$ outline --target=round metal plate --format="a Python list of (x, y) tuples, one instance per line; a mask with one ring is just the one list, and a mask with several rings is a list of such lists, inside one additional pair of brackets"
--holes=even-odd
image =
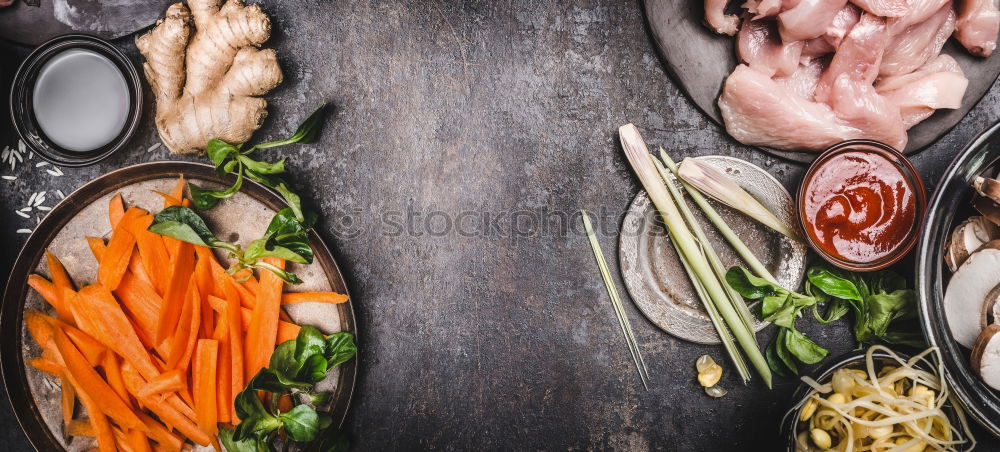
[[(632, 202), (624, 220), (620, 238), (620, 265), (625, 284), (637, 307), (656, 325), (673, 336), (698, 343), (717, 344), (720, 340), (694, 291), (655, 209), (644, 191), (640, 192)], [(806, 245), (789, 239), (762, 226), (737, 211), (715, 202), (711, 201), (718, 212), (784, 287), (798, 287), (804, 275), (807, 250)], [(744, 160), (725, 156), (703, 156), (695, 158), (722, 171), (788, 224), (797, 224), (793, 199), (784, 187), (766, 171)], [(714, 246), (724, 266), (746, 265), (694, 204), (688, 203)], [(767, 325), (757, 320), (755, 332)]]
[[(716, 104), (723, 82), (737, 64), (734, 38), (714, 33), (703, 24), (704, 1), (645, 0), (645, 10), (654, 42), (659, 49), (668, 73), (698, 108), (717, 124), (722, 124), (721, 114)], [(954, 57), (970, 81), (960, 108), (952, 110), (941, 110), (909, 130), (909, 142), (904, 152), (911, 153), (928, 146), (952, 129), (989, 90), (1000, 73), (1000, 57), (981, 58), (973, 56), (950, 38), (942, 52)], [(781, 158), (806, 163), (815, 159), (820, 152), (793, 152), (761, 147), (764, 151)]]
[(9, 6), (0, 9), (0, 38), (32, 46), (36, 46), (57, 36), (70, 33), (84, 33), (110, 40), (126, 36), (149, 26), (164, 16), (166, 10), (174, 0), (115, 0), (107, 1), (51, 0), (18, 0)]
[[(38, 356), (41, 351), (23, 328), (24, 309), (51, 311), (50, 307), (33, 291), (27, 290), (26, 279), (30, 273), (49, 274), (41, 256), (46, 248), (58, 255), (78, 287), (96, 281), (96, 263), (84, 240), (85, 236), (108, 237), (111, 229), (107, 219), (108, 200), (116, 193), (121, 193), (127, 204), (155, 211), (162, 207), (162, 199), (150, 190), (169, 191), (181, 174), (201, 185), (214, 189), (231, 183), (217, 177), (210, 165), (182, 162), (156, 162), (132, 166), (109, 173), (86, 184), (57, 205), (42, 221), (28, 239), (12, 269), (0, 314), (0, 366), (8, 396), (18, 420), (36, 450), (88, 450), (95, 445), (88, 438), (75, 438), (68, 442), (62, 433), (58, 380), (25, 364), (27, 359)], [(241, 192), (202, 215), (220, 238), (244, 243), (262, 234), (274, 213), (285, 205), (282, 199), (260, 185), (245, 180)], [(310, 265), (289, 264), (289, 268), (303, 279), (303, 284), (289, 287), (288, 291), (331, 290), (348, 294), (345, 282), (330, 251), (314, 231), (310, 231), (310, 243), (316, 253), (314, 263)], [(307, 304), (288, 306), (287, 313), (297, 323), (314, 325), (325, 332), (346, 331), (357, 333), (352, 304), (348, 302), (336, 305)], [(343, 422), (351, 398), (356, 372), (356, 360), (350, 360), (316, 387), (333, 394), (330, 410), (337, 427)]]

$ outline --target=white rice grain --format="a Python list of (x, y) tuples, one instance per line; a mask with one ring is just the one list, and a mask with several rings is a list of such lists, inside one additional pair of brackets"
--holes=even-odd
[(29, 229), (18, 229), (16, 232), (20, 234), (30, 234), (32, 231)]

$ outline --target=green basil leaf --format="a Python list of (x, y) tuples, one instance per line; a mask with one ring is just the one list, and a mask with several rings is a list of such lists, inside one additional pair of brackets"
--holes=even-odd
[(794, 329), (787, 329), (784, 337), (785, 341), (785, 345), (789, 352), (802, 362), (808, 364), (816, 364), (825, 358), (829, 352), (824, 348), (816, 344), (806, 336)]
[(807, 278), (810, 284), (816, 288), (833, 297), (859, 301), (862, 301), (862, 295), (859, 289), (851, 279), (840, 271), (820, 266), (815, 266), (808, 269), (807, 274)]
[(242, 420), (264, 416), (268, 414), (254, 391), (249, 389), (245, 389), (237, 395), (234, 401), (234, 407), (238, 418)]
[(872, 294), (865, 302), (866, 311), (864, 316), (859, 316), (862, 321), (856, 321), (854, 331), (859, 342), (868, 343), (877, 342), (887, 334), (891, 323), (898, 319), (905, 319), (915, 317), (916, 307), (916, 293), (912, 290), (898, 290), (890, 294), (880, 293)]
[(314, 354), (304, 359), (302, 367), (297, 375), (297, 379), (314, 384), (315, 384), (321, 381), (326, 377), (327, 371), (329, 368), (328, 362), (322, 354)]
[(780, 328), (775, 338), (775, 352), (781, 361), (794, 375), (798, 375), (798, 369), (793, 358), (786, 345), (786, 335), (789, 330), (785, 328)]
[(221, 169), (228, 158), (239, 154), (238, 148), (219, 139), (211, 139), (206, 146), (206, 153), (217, 169)]
[(795, 305), (795, 300), (790, 294), (783, 296), (776, 296), (766, 297), (763, 303), (774, 305), (780, 303), (779, 307), (773, 311), (773, 313), (764, 317), (765, 321), (771, 322), (780, 327), (787, 328), (793, 328), (795, 320), (798, 314), (798, 310)]
[(255, 148), (262, 149), (297, 143), (306, 144), (313, 143), (317, 140), (325, 119), (326, 105), (323, 105), (316, 110), (303, 122), (292, 136), (284, 140), (269, 142), (256, 145)]
[(220, 428), (219, 433), (220, 442), (227, 452), (268, 452), (268, 448), (260, 448), (256, 438), (247, 438), (237, 441), (234, 437), (235, 433), (235, 429)]
[(778, 356), (776, 351), (777, 341), (773, 341), (765, 348), (765, 358), (768, 364), (768, 366), (774, 373), (784, 377), (790, 377), (789, 368)]
[(309, 357), (316, 354), (324, 356), (326, 348), (326, 339), (318, 329), (309, 325), (305, 325), (301, 327), (296, 339), (295, 358), (298, 361), (303, 361)]
[(306, 405), (298, 405), (290, 411), (279, 415), (281, 421), (285, 431), (291, 440), (301, 442), (309, 442), (314, 440), (318, 431), (319, 420), (318, 415), (314, 409)]
[(286, 171), (284, 166), (286, 160), (282, 159), (273, 163), (263, 162), (254, 160), (244, 155), (240, 155), (238, 159), (247, 169), (259, 174), (269, 174), (269, 175), (285, 173)]
[(313, 385), (303, 381), (296, 380), (294, 375), (284, 375), (272, 369), (265, 368), (260, 370), (256, 376), (248, 383), (247, 389), (259, 390), (274, 393), (282, 393), (291, 388), (302, 389), (308, 389)]
[(295, 357), (296, 341), (292, 340), (288, 340), (278, 345), (272, 353), (268, 367), (273, 371), (286, 376), (293, 376), (297, 375), (301, 367), (301, 363)]
[(239, 191), (242, 185), (243, 179), (243, 173), (241, 171), (237, 173), (237, 178), (232, 186), (224, 190), (206, 190), (192, 183), (188, 184), (191, 195), (192, 202), (196, 209), (201, 210), (208, 210), (214, 207), (220, 200), (229, 198)]
[(275, 274), (285, 282), (292, 285), (302, 284), (303, 282), (298, 276), (293, 273), (289, 272), (263, 261), (258, 261), (252, 264), (246, 264), (247, 266), (261, 269), (269, 271)]
[(357, 348), (354, 343), (352, 334), (345, 332), (330, 334), (326, 340), (326, 349), (325, 353), (328, 363), (328, 368), (333, 368), (349, 360), (355, 356), (357, 352)]
[(761, 302), (761, 314), (766, 318), (772, 316), (782, 308), (788, 298), (787, 296), (765, 296)]
[[(314, 406), (320, 407), (324, 405), (330, 400), (331, 394), (326, 392), (322, 392), (312, 394), (314, 393), (309, 394), (310, 403)], [(321, 429), (325, 429), (327, 427), (321, 427)]]
[(851, 306), (849, 302), (844, 299), (836, 298), (828, 304), (826, 312), (826, 318), (820, 315), (816, 304), (813, 305), (813, 314), (817, 321), (825, 325), (837, 320), (844, 316), (849, 311)]
[(737, 266), (733, 266), (727, 271), (725, 279), (728, 284), (738, 293), (746, 299), (755, 300), (771, 295), (780, 294), (786, 291), (780, 287), (772, 284), (766, 280), (758, 277), (750, 273), (747, 269)]
[(155, 233), (200, 246), (224, 247), (219, 245), (220, 241), (211, 231), (200, 216), (191, 209), (180, 206), (171, 206), (162, 210), (157, 214), (148, 230)]

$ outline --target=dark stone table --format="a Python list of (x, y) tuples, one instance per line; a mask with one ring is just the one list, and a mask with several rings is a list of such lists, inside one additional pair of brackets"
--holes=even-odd
[[(539, 449), (775, 450), (780, 443), (776, 430), (796, 381), (779, 379), (769, 392), (757, 381), (744, 388), (731, 371), (721, 381), (731, 392), (723, 399), (709, 399), (695, 381), (694, 358), (707, 352), (722, 360), (723, 349), (682, 342), (653, 327), (630, 303), (627, 307), (652, 377), (648, 392), (640, 384), (575, 212), (582, 208), (601, 215), (599, 238), (617, 277), (617, 229), (624, 210), (638, 189), (617, 141), (617, 126), (635, 122), (649, 143), (666, 147), (676, 158), (704, 154), (729, 154), (761, 164), (793, 190), (805, 169), (736, 143), (695, 109), (666, 75), (649, 37), (639, 1), (583, 0), (574, 2), (321, 1), (268, 3), (277, 30), (274, 40), (287, 79), (270, 97), (270, 116), (257, 138), (276, 138), (288, 134), (307, 113), (326, 100), (337, 106), (318, 144), (277, 149), (298, 176), (297, 186), (307, 203), (323, 213), (319, 231), (335, 251), (353, 294), (360, 332), (359, 377), (346, 427), (358, 449), (534, 450)], [(165, 159), (205, 160), (166, 154), (147, 115), (130, 148), (92, 167), (55, 171), (35, 160), (0, 164), (0, 187), (0, 220), (4, 249), (0, 268), (6, 276), (18, 249), (41, 213), (35, 208), (26, 219), (15, 214), (34, 193), (46, 190), (46, 206), (100, 174), (130, 164)], [(931, 189), (954, 154), (978, 132), (1000, 118), (1000, 90), (995, 88), (952, 132), (913, 159)], [(801, 328), (837, 355), (854, 348), (846, 322), (822, 328), (810, 320), (799, 320)], [(30, 449), (4, 400), (0, 413), (0, 441), (10, 451)], [(15, 67), (30, 49), (7, 43), (0, 45), (0, 79), (6, 96)], [(0, 119), (0, 147), (18, 145), (6, 113)], [(141, 60), (130, 37), (117, 41), (138, 64)], [(771, 327), (760, 338), (770, 341)]]

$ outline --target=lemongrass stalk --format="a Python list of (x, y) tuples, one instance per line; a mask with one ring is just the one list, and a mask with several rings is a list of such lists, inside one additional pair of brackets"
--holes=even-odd
[(667, 168), (676, 176), (688, 194), (727, 241), (756, 275), (767, 280), (773, 284), (780, 285), (768, 269), (756, 256), (730, 227), (699, 190), (686, 182), (678, 176), (678, 166), (661, 147), (660, 156)]
[[(746, 385), (750, 378), (749, 369), (745, 361), (737, 348), (731, 333), (724, 323), (718, 311), (715, 306), (711, 301), (700, 281), (685, 259), (680, 258), (683, 267), (689, 279), (694, 287), (696, 294), (708, 313), (711, 321), (713, 325), (720, 337), (722, 343), (730, 358), (733, 362), (741, 378)], [(679, 258), (682, 254), (678, 246), (676, 240), (670, 239), (671, 243)]]
[(797, 231), (779, 219), (756, 199), (724, 174), (709, 165), (694, 159), (684, 159), (679, 166), (678, 173), (679, 177), (705, 194), (743, 213), (761, 224), (798, 242), (803, 241)]
[(663, 182), (652, 163), (652, 158), (636, 127), (630, 123), (619, 128), (620, 139), (628, 160), (633, 169), (661, 216), (664, 222), (681, 251), (681, 258), (686, 259), (701, 282), (746, 355), (766, 384), (770, 389), (772, 380), (771, 372), (751, 330), (745, 328), (739, 315), (728, 300), (726, 292), (714, 275), (696, 240), (689, 230), (667, 191)]
[(589, 241), (607, 291), (610, 298), (623, 333), (644, 388), (648, 390), (648, 370), (642, 356), (616, 287), (610, 273), (599, 244), (593, 231), (588, 212), (581, 210), (582, 218)]
[(726, 291), (729, 300), (736, 310), (747, 329), (753, 331), (753, 320), (752, 315), (742, 297), (731, 287), (725, 282), (726, 270), (711, 243), (697, 219), (685, 201), (683, 196), (666, 170), (659, 161), (653, 158), (653, 163), (687, 224), (697, 239), (717, 279)]

